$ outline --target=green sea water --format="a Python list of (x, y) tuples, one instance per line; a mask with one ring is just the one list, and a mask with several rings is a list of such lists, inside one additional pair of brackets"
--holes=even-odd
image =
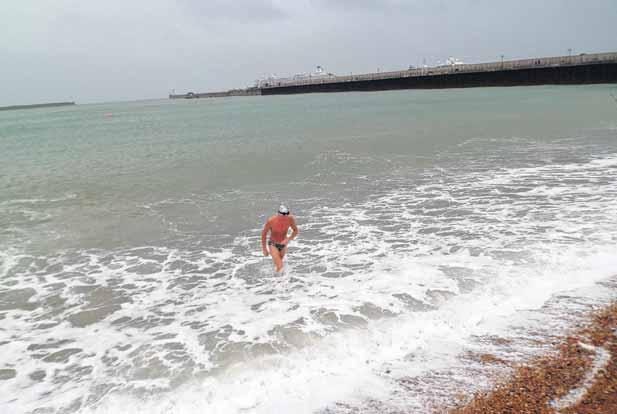
[[(488, 352), (510, 361), (533, 352), (539, 331), (558, 332), (583, 309), (617, 296), (612, 280), (617, 260), (617, 106), (611, 96), (614, 85), (590, 85), (323, 94), (110, 103), (0, 112), (0, 412), (51, 413), (275, 413), (332, 413), (425, 412), (431, 404), (453, 398), (451, 384), (472, 394), (483, 383), (467, 352)], [(260, 231), (281, 202), (291, 207), (301, 232), (290, 246), (284, 275), (274, 275), (271, 260), (261, 254)], [(510, 333), (508, 348), (487, 340)]]
[[(291, 203), (301, 195), (340, 191), (351, 197), (360, 196), (371, 188), (348, 188), (347, 179), (362, 175), (369, 177), (436, 164), (441, 154), (472, 138), (532, 137), (543, 140), (576, 134), (584, 129), (614, 126), (616, 106), (610, 100), (611, 86), (497, 88), (433, 91), (412, 91), (189, 100), (172, 100), (83, 105), (72, 107), (0, 113), (0, 162), (2, 166), (0, 202), (8, 203), (21, 199), (68, 199), (33, 210), (45, 219), (14, 217), (5, 213), (2, 222), (5, 242), (17, 237), (36, 246), (106, 247), (154, 242), (170, 237), (169, 224), (143, 207), (169, 198), (209, 197), (196, 211), (176, 211), (190, 231), (231, 234), (254, 224), (279, 201)], [(255, 195), (239, 203), (231, 197), (219, 196), (236, 191)], [(503, 165), (519, 165), (522, 160), (505, 155)], [(486, 149), (478, 144), (473, 150), (481, 158)], [(586, 154), (570, 154), (574, 158)]]

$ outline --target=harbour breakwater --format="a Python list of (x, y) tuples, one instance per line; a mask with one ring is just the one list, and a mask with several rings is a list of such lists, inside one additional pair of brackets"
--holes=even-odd
[(17, 105), (0, 107), (0, 111), (9, 110), (31, 109), (52, 107), (67, 106), (75, 105), (75, 102), (55, 102), (51, 103), (34, 104), (26, 105)]
[(170, 94), (169, 97), (171, 99), (185, 99), (208, 98), (215, 98), (237, 96), (256, 96), (261, 94), (261, 89), (254, 87), (250, 88), (242, 89), (234, 89), (226, 91), (214, 92), (208, 92), (200, 93), (190, 92), (183, 94)]

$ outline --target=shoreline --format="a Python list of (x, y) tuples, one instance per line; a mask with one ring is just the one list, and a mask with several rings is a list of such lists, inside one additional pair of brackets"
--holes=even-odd
[[(491, 389), (477, 393), (468, 401), (462, 401), (459, 405), (437, 411), (441, 413), (454, 414), (595, 414), (617, 414), (617, 302), (613, 302), (597, 311), (591, 313), (585, 326), (574, 331), (553, 346), (553, 352), (539, 356), (522, 365), (515, 366), (512, 374), (497, 381)], [(490, 364), (490, 354), (486, 358)]]

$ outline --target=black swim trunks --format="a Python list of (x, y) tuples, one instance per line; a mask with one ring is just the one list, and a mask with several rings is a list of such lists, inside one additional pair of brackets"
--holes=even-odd
[(277, 248), (279, 251), (279, 252), (283, 250), (286, 246), (287, 245), (283, 244), (276, 243), (271, 240), (269, 240), (268, 243), (269, 246), (273, 246)]

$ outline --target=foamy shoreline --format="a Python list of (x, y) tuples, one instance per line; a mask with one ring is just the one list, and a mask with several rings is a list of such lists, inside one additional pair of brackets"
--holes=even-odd
[(567, 414), (608, 414), (617, 412), (617, 301), (591, 314), (586, 325), (582, 328), (577, 329), (554, 347), (554, 351), (535, 358), (525, 364), (515, 367), (512, 375), (498, 382), (491, 390), (478, 393), (471, 400), (456, 407), (440, 411), (450, 414), (500, 414), (504, 413)]

